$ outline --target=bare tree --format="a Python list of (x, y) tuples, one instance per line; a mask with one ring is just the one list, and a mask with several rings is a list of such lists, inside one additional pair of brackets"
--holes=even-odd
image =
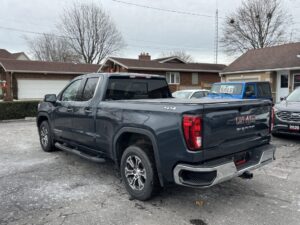
[(183, 50), (172, 50), (174, 51), (164, 52), (159, 55), (162, 57), (164, 57), (177, 56), (177, 57), (186, 62), (193, 62), (194, 60), (192, 56)]
[(86, 4), (85, 2), (81, 4), (74, 4), (72, 8), (66, 9), (61, 18), (61, 22), (59, 25), (59, 30), (61, 31), (62, 35), (70, 37), (67, 41), (72, 50), (77, 54), (80, 55), (85, 63), (95, 63), (99, 64), (104, 58), (119, 51), (124, 45), (123, 38), (108, 14), (97, 4), (93, 3)]
[(33, 39), (26, 38), (27, 41), (30, 49), (30, 51), (35, 59), (43, 61), (47, 61), (68, 62), (80, 62), (81, 57), (72, 50), (69, 46), (67, 38), (63, 37), (59, 37), (53, 34), (45, 34), (43, 35)]
[(221, 38), (221, 42), (225, 50), (229, 55), (243, 53), (250, 49), (257, 49), (284, 43), (288, 41), (290, 36), (289, 27), (291, 21), (291, 17), (283, 8), (280, 0), (244, 0), (241, 6), (235, 12), (228, 16), (224, 25), (223, 33), (223, 37)]

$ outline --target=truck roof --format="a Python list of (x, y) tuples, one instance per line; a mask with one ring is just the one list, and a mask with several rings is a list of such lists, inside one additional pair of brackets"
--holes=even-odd
[(156, 78), (161, 78), (165, 79), (165, 76), (152, 74), (133, 73), (128, 73), (120, 72), (122, 73), (116, 72), (118, 73), (92, 73), (83, 75), (76, 77), (78, 78), (97, 76), (97, 75), (99, 76), (103, 75), (107, 77), (115, 77), (120, 76), (120, 77), (124, 76), (137, 77)]
[(255, 83), (270, 83), (267, 81), (229, 81), (227, 82), (216, 82), (213, 84), (240, 84)]

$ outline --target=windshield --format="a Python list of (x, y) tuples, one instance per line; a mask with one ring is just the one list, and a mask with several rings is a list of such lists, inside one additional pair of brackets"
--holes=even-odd
[(287, 98), (287, 101), (294, 102), (300, 102), (300, 88), (295, 89)]
[(242, 84), (230, 84), (226, 83), (228, 84), (213, 84), (212, 88), (211, 89), (211, 93), (222, 94), (229, 94), (238, 95), (242, 94), (242, 90), (243, 86)]
[(176, 91), (178, 92), (174, 92), (172, 95), (173, 97), (183, 99), (188, 99), (191, 93), (192, 92), (182, 91)]

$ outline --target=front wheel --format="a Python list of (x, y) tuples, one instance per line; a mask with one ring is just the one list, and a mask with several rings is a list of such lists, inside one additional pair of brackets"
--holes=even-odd
[(122, 178), (125, 184), (126, 189), (131, 196), (136, 199), (144, 201), (152, 197), (159, 185), (155, 166), (153, 156), (152, 158), (151, 150), (145, 146), (129, 146), (124, 152), (122, 156), (121, 163), (121, 172)]
[(40, 124), (39, 129), (40, 142), (42, 149), (46, 152), (50, 152), (55, 150), (53, 149), (55, 149), (53, 145), (52, 136), (49, 124), (47, 121), (44, 121)]

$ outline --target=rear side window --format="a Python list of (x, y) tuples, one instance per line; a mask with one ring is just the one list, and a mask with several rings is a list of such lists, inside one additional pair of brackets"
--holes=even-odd
[(167, 98), (171, 97), (168, 86), (167, 82), (163, 79), (147, 78), (130, 78), (126, 77), (122, 78), (118, 77), (110, 77), (106, 93), (106, 100), (112, 100), (135, 99), (144, 99)]
[(270, 84), (268, 83), (257, 83), (257, 89), (258, 97), (270, 97), (272, 96), (271, 91)]
[(88, 78), (86, 81), (81, 98), (82, 101), (87, 101), (91, 99), (92, 98), (93, 98), (95, 91), (99, 78)]

